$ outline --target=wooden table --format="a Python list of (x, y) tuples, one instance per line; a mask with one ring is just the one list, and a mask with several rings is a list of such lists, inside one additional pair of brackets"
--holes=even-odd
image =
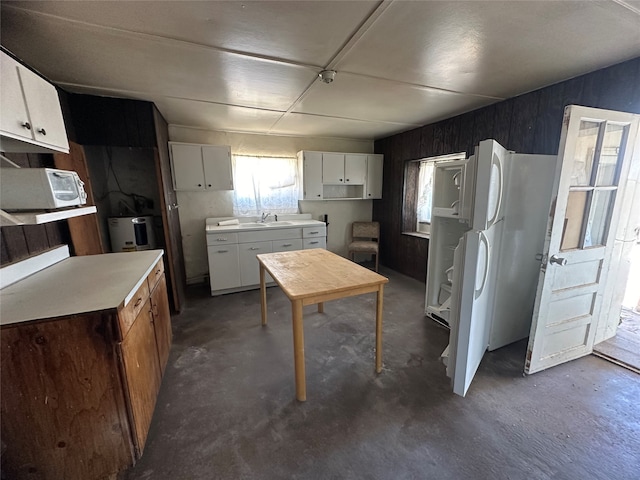
[(377, 293), (376, 314), (376, 350), (375, 371), (380, 374), (382, 367), (382, 332), (383, 286), (388, 282), (387, 278), (322, 248), (296, 251), (261, 254), (257, 255), (260, 267), (261, 303), (262, 325), (267, 324), (265, 270), (269, 273), (291, 301), (294, 344), (294, 355), (296, 390), (296, 398), (300, 401), (306, 401), (306, 391), (303, 324), (303, 306), (317, 304), (319, 313), (323, 313), (323, 302), (340, 298), (375, 292)]

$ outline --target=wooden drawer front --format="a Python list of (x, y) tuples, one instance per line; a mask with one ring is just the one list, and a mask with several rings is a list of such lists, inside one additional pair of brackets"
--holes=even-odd
[(307, 238), (324, 237), (326, 236), (326, 228), (325, 226), (321, 226), (319, 227), (307, 227), (303, 228), (303, 238)]
[(319, 238), (308, 238), (303, 240), (304, 248), (305, 249), (319, 248), (326, 249), (326, 239), (323, 237)]
[(121, 335), (121, 339), (125, 338), (127, 333), (131, 327), (139, 313), (145, 307), (145, 303), (149, 296), (149, 289), (147, 281), (144, 281), (130, 301), (118, 314)]
[(153, 268), (151, 272), (147, 277), (148, 291), (152, 292), (162, 277), (164, 273), (164, 264), (162, 259), (160, 259)]
[(238, 233), (215, 233), (206, 235), (207, 241), (207, 245), (213, 245), (238, 244)]

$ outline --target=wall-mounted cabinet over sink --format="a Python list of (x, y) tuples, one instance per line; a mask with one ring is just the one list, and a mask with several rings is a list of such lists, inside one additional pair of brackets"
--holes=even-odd
[(233, 183), (230, 146), (222, 146), (169, 142), (171, 158), (172, 175), (175, 191), (182, 191), (233, 190)]
[(0, 116), (0, 150), (7, 152), (51, 152), (56, 151), (68, 153), (69, 147), (58, 94), (55, 87), (50, 83), (14, 59), (3, 51), (0, 51), (0, 85), (2, 112)]
[(344, 153), (327, 152), (301, 151), (297, 156), (303, 163), (304, 200), (311, 200), (378, 199), (382, 198), (382, 174), (383, 156), (376, 154)]

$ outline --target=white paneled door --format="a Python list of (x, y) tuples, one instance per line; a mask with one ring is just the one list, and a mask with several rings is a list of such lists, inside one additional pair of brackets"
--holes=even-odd
[(558, 154), (560, 159), (554, 182), (551, 206), (525, 367), (525, 373), (533, 373), (591, 353), (598, 322), (608, 314), (602, 308), (606, 283), (615, 280), (609, 275), (615, 235), (619, 223), (628, 212), (622, 212), (622, 198), (632, 161), (639, 161), (638, 144), (639, 115), (569, 105), (565, 110), (562, 133)]

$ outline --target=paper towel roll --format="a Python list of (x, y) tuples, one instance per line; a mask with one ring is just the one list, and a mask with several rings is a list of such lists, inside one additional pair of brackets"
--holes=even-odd
[(231, 220), (227, 220), (218, 222), (218, 225), (221, 226), (233, 225), (237, 225), (239, 224), (239, 220), (237, 219), (233, 219)]

